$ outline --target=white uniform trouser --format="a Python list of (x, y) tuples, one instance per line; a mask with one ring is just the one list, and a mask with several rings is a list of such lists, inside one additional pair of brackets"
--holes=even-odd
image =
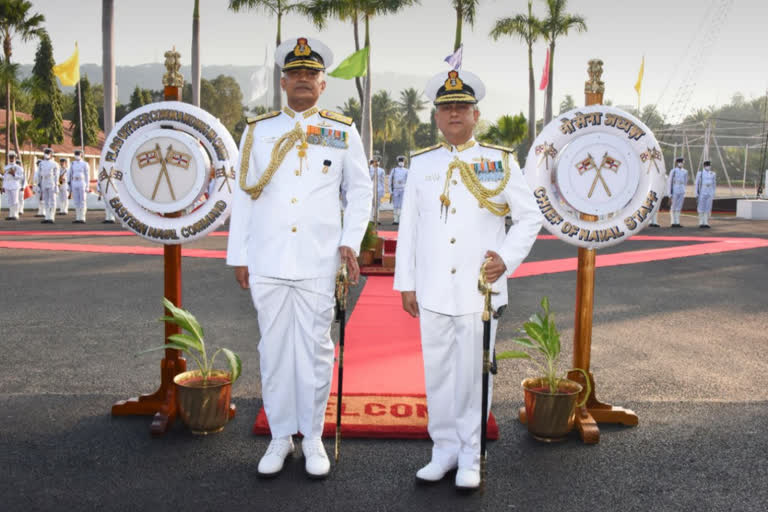
[(42, 202), (44, 207), (44, 214), (47, 219), (52, 219), (55, 217), (56, 199), (56, 189), (49, 187), (42, 187), (42, 194), (43, 198)]
[(714, 195), (710, 194), (700, 194), (698, 197), (697, 207), (697, 211), (699, 215), (700, 224), (707, 225), (708, 223), (708, 219), (711, 214)]
[(79, 181), (74, 181), (72, 187), (72, 201), (76, 211), (76, 220), (80, 220), (85, 221), (85, 217), (87, 210), (85, 187), (81, 185), (78, 185)]
[(105, 220), (110, 221), (114, 221), (115, 217), (112, 209), (105, 202)]
[[(425, 375), (428, 410), (428, 430), (433, 443), (432, 460), (447, 468), (457, 464), (461, 468), (479, 470), (480, 456), (480, 426), (483, 352), (482, 348), (483, 326), (481, 313), (456, 316), (444, 315), (420, 308), (420, 326)], [(491, 319), (491, 352), (495, 342), (497, 320)], [(489, 411), (492, 397), (492, 378), (490, 378), (489, 393)]]
[(680, 224), (680, 213), (682, 209), (685, 196), (685, 191), (681, 192), (674, 192), (671, 197), (670, 212), (670, 218), (672, 224)]
[(300, 432), (306, 437), (320, 437), (323, 430), (326, 408), (331, 386), (334, 360), (334, 345), (329, 334), (334, 312), (334, 277), (293, 281), (251, 275), (249, 283), (254, 304), (257, 311), (261, 339), (259, 343), (260, 365), (263, 403), (273, 438), (284, 437)]
[(24, 200), (25, 202), (24, 193), (24, 187), (21, 187), (18, 192), (18, 200), (17, 213), (23, 213), (24, 209)]
[(402, 203), (404, 191), (404, 189), (398, 188), (394, 188), (392, 191), (392, 199), (394, 219), (395, 221), (399, 221), (400, 211), (402, 207)]
[(68, 214), (69, 202), (69, 189), (64, 186), (60, 186), (59, 191), (58, 199), (59, 209), (59, 213), (64, 214)]
[(16, 190), (6, 190), (6, 197), (8, 204), (8, 208), (9, 212), (8, 217), (18, 217), (18, 210), (19, 204), (18, 199), (18, 195)]

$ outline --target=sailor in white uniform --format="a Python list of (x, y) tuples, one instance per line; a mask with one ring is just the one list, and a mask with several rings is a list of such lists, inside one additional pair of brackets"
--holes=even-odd
[(40, 197), (43, 207), (44, 220), (40, 223), (55, 223), (56, 203), (59, 185), (59, 174), (57, 165), (52, 159), (52, 152), (51, 148), (45, 148), (44, 151), (43, 159), (40, 163), (38, 170), (38, 186), (40, 190)]
[[(374, 207), (377, 209), (381, 207), (381, 199), (386, 193), (386, 184), (385, 186), (386, 175), (384, 169), (379, 166), (380, 158), (376, 155), (369, 161), (369, 173), (371, 181), (376, 188), (376, 202)], [(373, 211), (372, 213), (371, 220), (373, 219)]]
[[(263, 402), (273, 439), (258, 465), (259, 475), (268, 476), (281, 472), (285, 457), (293, 451), (292, 436), (300, 431), (306, 471), (310, 477), (323, 478), (329, 474), (330, 464), (321, 439), (333, 373), (334, 345), (329, 334), (334, 311), (334, 279), (341, 261), (347, 263), (352, 283), (360, 277), (357, 257), (370, 213), (373, 193), (361, 140), (351, 118), (315, 106), (326, 85), (323, 72), (332, 62), (332, 52), (318, 40), (303, 37), (288, 39), (276, 49), (275, 61), (282, 65), (281, 87), (286, 91), (287, 105), (282, 112), (273, 112), (249, 120), (241, 141), (227, 252), (227, 264), (235, 267), (235, 278), (243, 289), (249, 289), (256, 309), (261, 337), (259, 347)], [(342, 215), (339, 190), (346, 190), (347, 205)]]
[(697, 198), (697, 210), (699, 217), (699, 228), (710, 228), (709, 219), (712, 209), (713, 200), (715, 196), (716, 188), (716, 176), (715, 172), (711, 170), (711, 162), (706, 160), (703, 164), (703, 170), (697, 172), (695, 180), (695, 194)]
[(68, 180), (69, 178), (69, 172), (67, 158), (59, 158), (59, 191), (58, 196), (59, 214), (65, 215), (68, 214), (69, 197), (71, 192)]
[(3, 189), (6, 197), (9, 213), (5, 220), (18, 220), (19, 216), (19, 188), (23, 182), (23, 169), (15, 161), (16, 154), (10, 151), (8, 156), (9, 162), (4, 168), (4, 174), (0, 180)]
[(390, 189), (392, 198), (393, 210), (393, 220), (394, 224), (399, 224), (399, 220), (402, 206), (402, 201), (408, 174), (408, 170), (405, 166), (405, 156), (398, 156), (397, 159), (398, 166), (392, 169), (390, 173)]
[(688, 180), (688, 171), (683, 168), (684, 158), (677, 158), (675, 167), (669, 172), (667, 191), (670, 198), (670, 223), (672, 228), (681, 228), (680, 220), (680, 216), (684, 201), (686, 189), (686, 185)]
[(87, 205), (87, 194), (89, 187), (90, 174), (88, 164), (82, 160), (82, 154), (81, 150), (75, 150), (74, 154), (75, 156), (69, 171), (69, 181), (71, 189), (72, 200), (75, 208), (75, 220), (72, 222), (82, 224), (86, 223)]
[[(438, 74), (428, 82), (425, 93), (436, 105), (436, 122), (447, 142), (433, 146), (412, 155), (399, 226), (394, 287), (401, 292), (404, 310), (413, 316), (419, 316), (428, 406), (428, 430), (433, 442), (431, 462), (417, 472), (417, 480), (439, 481), (451, 470), (458, 467), (454, 484), (460, 489), (476, 489), (480, 482), (480, 430), (484, 297), (478, 290), (478, 279), (482, 263), (488, 259), (487, 276), (498, 294), (493, 298), (494, 318), (507, 300), (507, 279), (528, 254), (540, 229), (541, 221), (534, 199), (509, 149), (477, 142), (471, 135), (480, 115), (475, 104), (485, 95), (485, 87), (477, 76), (469, 72), (452, 70)], [(493, 318), (491, 329), (492, 351), (498, 319)], [(514, 222), (509, 231), (505, 231), (505, 218), (509, 213)]]

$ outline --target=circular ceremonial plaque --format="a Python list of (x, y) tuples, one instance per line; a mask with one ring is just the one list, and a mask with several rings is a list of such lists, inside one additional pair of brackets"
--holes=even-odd
[(147, 105), (131, 112), (113, 128), (106, 140), (101, 157), (101, 170), (98, 176), (100, 190), (104, 191), (105, 203), (128, 229), (147, 239), (164, 244), (179, 244), (201, 238), (221, 225), (229, 215), (234, 187), (234, 167), (238, 155), (235, 143), (228, 131), (218, 120), (202, 109), (180, 102), (160, 102)]
[(663, 156), (655, 137), (643, 123), (632, 115), (615, 108), (599, 105), (594, 105), (573, 110), (559, 116), (546, 126), (536, 139), (528, 154), (524, 173), (544, 220), (544, 226), (553, 234), (570, 244), (592, 249), (617, 244), (642, 230), (659, 206), (664, 193), (665, 177)]

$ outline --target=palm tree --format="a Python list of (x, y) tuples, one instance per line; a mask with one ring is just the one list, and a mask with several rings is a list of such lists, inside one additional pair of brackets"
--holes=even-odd
[(342, 113), (347, 116), (353, 119), (356, 125), (359, 125), (361, 120), (361, 106), (357, 99), (351, 96), (342, 106), (335, 107)]
[(102, 82), (104, 85), (104, 124), (103, 129), (107, 136), (115, 124), (115, 111), (116, 107), (115, 90), (114, 35), (114, 0), (102, 0), (102, 71), (103, 75)]
[[(420, 0), (314, 0), (303, 10), (310, 15), (318, 28), (324, 28), (326, 17), (333, 16), (341, 20), (357, 20), (361, 18), (364, 23), (365, 31), (365, 38), (364, 47), (369, 48), (364, 93), (362, 104), (362, 122), (361, 137), (367, 158), (372, 154), (372, 129), (371, 106), (372, 75), (371, 64), (370, 21), (372, 17), (380, 15), (393, 14), (408, 6), (416, 4)], [(355, 37), (356, 49), (360, 48), (356, 28)]]
[[(46, 32), (42, 25), (46, 18), (40, 13), (31, 13), (32, 3), (26, 0), (1, 0), (0, 5), (0, 36), (3, 40), (4, 63), (10, 66), (13, 47), (12, 45), (14, 36), (19, 36), (23, 42), (29, 42)], [(6, 100), (6, 138), (5, 151), (7, 156), (10, 147), (11, 131), (10, 107), (12, 103), (11, 90), (11, 82), (6, 82), (5, 86)], [(13, 124), (16, 125), (14, 117)]]
[[(19, 140), (26, 151), (28, 155), (32, 155), (32, 147), (44, 145), (46, 137), (44, 131), (39, 126), (39, 121), (36, 119), (23, 120), (25, 119), (18, 119), (17, 124), (17, 131)], [(30, 157), (29, 166), (25, 167), (20, 150), (19, 155), (20, 164), (28, 176), (34, 164), (34, 158)]]
[(496, 123), (490, 126), (486, 132), (478, 136), (479, 140), (507, 147), (512, 147), (520, 143), (526, 136), (527, 132), (526, 119), (522, 112), (517, 115), (505, 115), (499, 118)]
[(192, 49), (191, 53), (192, 69), (192, 104), (199, 107), (200, 105), (200, 83), (201, 74), (200, 51), (200, 28), (199, 5), (199, 0), (195, 0), (194, 4), (192, 30)]
[(402, 120), (405, 125), (407, 137), (407, 148), (409, 154), (413, 145), (413, 135), (420, 122), (418, 114), (427, 107), (428, 102), (422, 98), (422, 93), (414, 88), (408, 88), (400, 92), (400, 100), (398, 104)]
[[(303, 1), (291, 2), (284, 0), (230, 0), (229, 8), (235, 12), (246, 9), (254, 9), (261, 10), (275, 15), (277, 19), (276, 47), (281, 44), (281, 36), (282, 20), (283, 16), (293, 11), (304, 9)], [(273, 74), (273, 109), (278, 110), (281, 108), (282, 102), (280, 82), (282, 63), (275, 62)]]
[(386, 163), (386, 143), (394, 138), (398, 123), (399, 117), (399, 113), (398, 104), (392, 99), (387, 91), (381, 90), (372, 96), (372, 128), (375, 139), (381, 142), (382, 165)]
[[(9, 63), (5, 61), (0, 61), (0, 84), (3, 88), (10, 87), (11, 95), (13, 98), (9, 107), (6, 107), (6, 112), (10, 111), (12, 122), (12, 138), (14, 142), (15, 151), (19, 154), (19, 147), (16, 122), (15, 98), (21, 85), (18, 79), (19, 64)], [(6, 155), (7, 151), (8, 146), (6, 146)]]
[(529, 89), (528, 139), (528, 147), (531, 146), (536, 135), (535, 94), (535, 84), (532, 54), (532, 47), (542, 35), (542, 21), (532, 14), (532, 0), (528, 0), (528, 14), (519, 14), (513, 17), (500, 18), (496, 21), (495, 25), (490, 34), (494, 40), (498, 40), (502, 35), (511, 36), (516, 36), (526, 43), (528, 52), (529, 77), (528, 75)]
[(548, 75), (549, 76), (546, 94), (547, 99), (544, 120), (545, 126), (552, 118), (552, 105), (554, 76), (553, 76), (556, 41), (558, 37), (567, 35), (572, 28), (578, 32), (583, 32), (587, 30), (585, 19), (581, 16), (572, 14), (566, 12), (567, 0), (546, 0), (548, 12), (546, 18), (542, 20), (543, 28), (543, 35), (549, 44), (550, 56)]
[(467, 22), (470, 26), (474, 25), (476, 10), (480, 0), (452, 0), (453, 7), (456, 12), (456, 27), (454, 47), (454, 53), (462, 45), (462, 36), (463, 22)]

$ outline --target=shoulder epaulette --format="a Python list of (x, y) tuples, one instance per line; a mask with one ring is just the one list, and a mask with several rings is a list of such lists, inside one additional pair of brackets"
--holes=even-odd
[(327, 110), (321, 110), (318, 114), (322, 117), (339, 122), (346, 125), (351, 126), (353, 123), (353, 118), (331, 111)]
[(442, 146), (439, 142), (438, 144), (421, 149), (410, 154), (411, 158), (434, 150)]
[(252, 124), (260, 121), (266, 119), (272, 118), (277, 116), (282, 112), (278, 111), (274, 111), (259, 115), (255, 117), (249, 117), (247, 118), (247, 122), (248, 124)]
[(510, 148), (503, 146), (491, 144), (483, 142), (479, 142), (479, 145), (483, 147), (494, 149), (509, 153), (514, 153), (514, 150)]

